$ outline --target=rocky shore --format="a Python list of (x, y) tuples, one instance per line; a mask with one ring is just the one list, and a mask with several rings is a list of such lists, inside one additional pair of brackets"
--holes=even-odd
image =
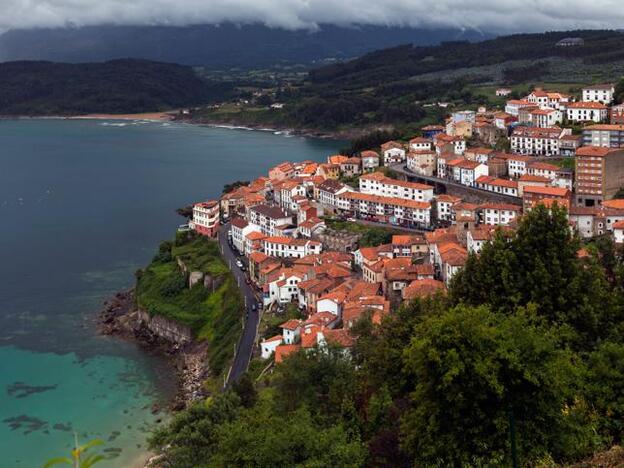
[[(206, 344), (193, 342), (182, 345), (161, 338), (151, 331), (141, 319), (138, 311), (135, 306), (134, 290), (130, 289), (118, 293), (104, 303), (103, 309), (98, 313), (98, 330), (100, 334), (117, 337), (135, 342), (147, 352), (153, 354), (163, 356), (169, 361), (176, 379), (178, 389), (168, 408), (174, 411), (183, 409), (191, 402), (206, 395), (203, 389), (202, 384), (207, 377), (208, 369), (206, 355)], [(160, 407), (156, 403), (152, 409), (154, 413), (160, 411)]]
[(240, 121), (235, 119), (221, 120), (216, 120), (204, 118), (194, 118), (182, 115), (174, 117), (174, 121), (183, 123), (213, 127), (236, 128), (252, 130), (276, 132), (304, 137), (326, 139), (351, 140), (365, 135), (374, 130), (389, 129), (385, 127), (358, 128), (338, 129), (333, 131), (303, 128), (296, 128), (271, 124), (262, 124)]

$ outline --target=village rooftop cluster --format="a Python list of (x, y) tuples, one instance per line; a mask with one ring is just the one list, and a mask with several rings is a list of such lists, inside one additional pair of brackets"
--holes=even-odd
[[(259, 345), (262, 359), (274, 356), (276, 364), (294, 350), (332, 344), (348, 350), (355, 342), (348, 330), (367, 313), (375, 324), (403, 301), (438, 293), (444, 294), (453, 276), (463, 267), (470, 253), (478, 254), (497, 229), (512, 237), (520, 217), (539, 203), (549, 207), (555, 203), (566, 208), (571, 229), (584, 239), (609, 234), (620, 244), (624, 242), (624, 200), (612, 199), (624, 182), (624, 105), (612, 105), (615, 91), (612, 84), (585, 87), (578, 101), (563, 93), (536, 89), (523, 99), (508, 99), (504, 111), (468, 110), (451, 113), (445, 124), (422, 127), (421, 134), (406, 142), (388, 141), (377, 151), (371, 149), (354, 156), (331, 155), (324, 164), (311, 161), (281, 163), (261, 177), (224, 195), (221, 199), (195, 204), (190, 228), (205, 236), (216, 236), (224, 222), (231, 245), (241, 254), (240, 266), (248, 270), (249, 281), (258, 289), (264, 310), (283, 309), (287, 304), (296, 305), (306, 319), (287, 319), (281, 326), (282, 334), (265, 338)], [(349, 230), (331, 229), (330, 219), (398, 229), (405, 233), (393, 235), (390, 243), (375, 247), (359, 247), (359, 235)], [(575, 135), (565, 124), (582, 125), (581, 134)], [(498, 96), (508, 96), (512, 90), (503, 88), (496, 90)], [(494, 150), (507, 140), (509, 152)], [(575, 164), (560, 164), (563, 159)]]

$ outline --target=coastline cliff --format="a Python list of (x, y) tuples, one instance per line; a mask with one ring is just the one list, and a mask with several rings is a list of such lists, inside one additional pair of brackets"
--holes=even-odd
[(215, 241), (187, 232), (178, 234), (174, 240), (161, 243), (158, 252), (147, 267), (136, 272), (136, 286), (129, 290), (121, 292), (107, 302), (100, 315), (100, 333), (107, 335), (112, 335), (135, 341), (149, 352), (157, 353), (169, 357), (178, 379), (179, 390), (171, 405), (173, 410), (181, 409), (196, 399), (206, 395), (221, 385), (240, 334), (243, 305), (234, 280), (226, 265), (221, 258), (218, 245)]

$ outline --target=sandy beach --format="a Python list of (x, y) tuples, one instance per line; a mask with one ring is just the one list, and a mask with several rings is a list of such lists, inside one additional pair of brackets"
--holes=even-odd
[(125, 114), (90, 114), (66, 117), (69, 119), (90, 119), (113, 120), (141, 120), (164, 121), (171, 121), (174, 117), (174, 111), (170, 112), (155, 112), (147, 113)]

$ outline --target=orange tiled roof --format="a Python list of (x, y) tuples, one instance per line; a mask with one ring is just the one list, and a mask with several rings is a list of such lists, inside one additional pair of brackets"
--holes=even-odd
[(288, 345), (280, 345), (276, 347), (275, 352), (275, 363), (278, 364), (282, 362), (289, 355), (299, 350), (301, 346), (294, 344)]
[(302, 322), (299, 320), (295, 319), (291, 319), (287, 321), (280, 325), (280, 328), (283, 328), (289, 330), (294, 331), (302, 326)]
[(446, 288), (443, 282), (436, 280), (427, 278), (427, 279), (416, 280), (411, 283), (404, 289), (402, 295), (405, 300), (411, 300), (417, 297), (424, 297), (432, 295), (439, 291), (441, 292), (445, 292)]
[(606, 156), (613, 151), (611, 148), (596, 146), (582, 146), (576, 150), (576, 156), (585, 156), (598, 157), (602, 157)]

